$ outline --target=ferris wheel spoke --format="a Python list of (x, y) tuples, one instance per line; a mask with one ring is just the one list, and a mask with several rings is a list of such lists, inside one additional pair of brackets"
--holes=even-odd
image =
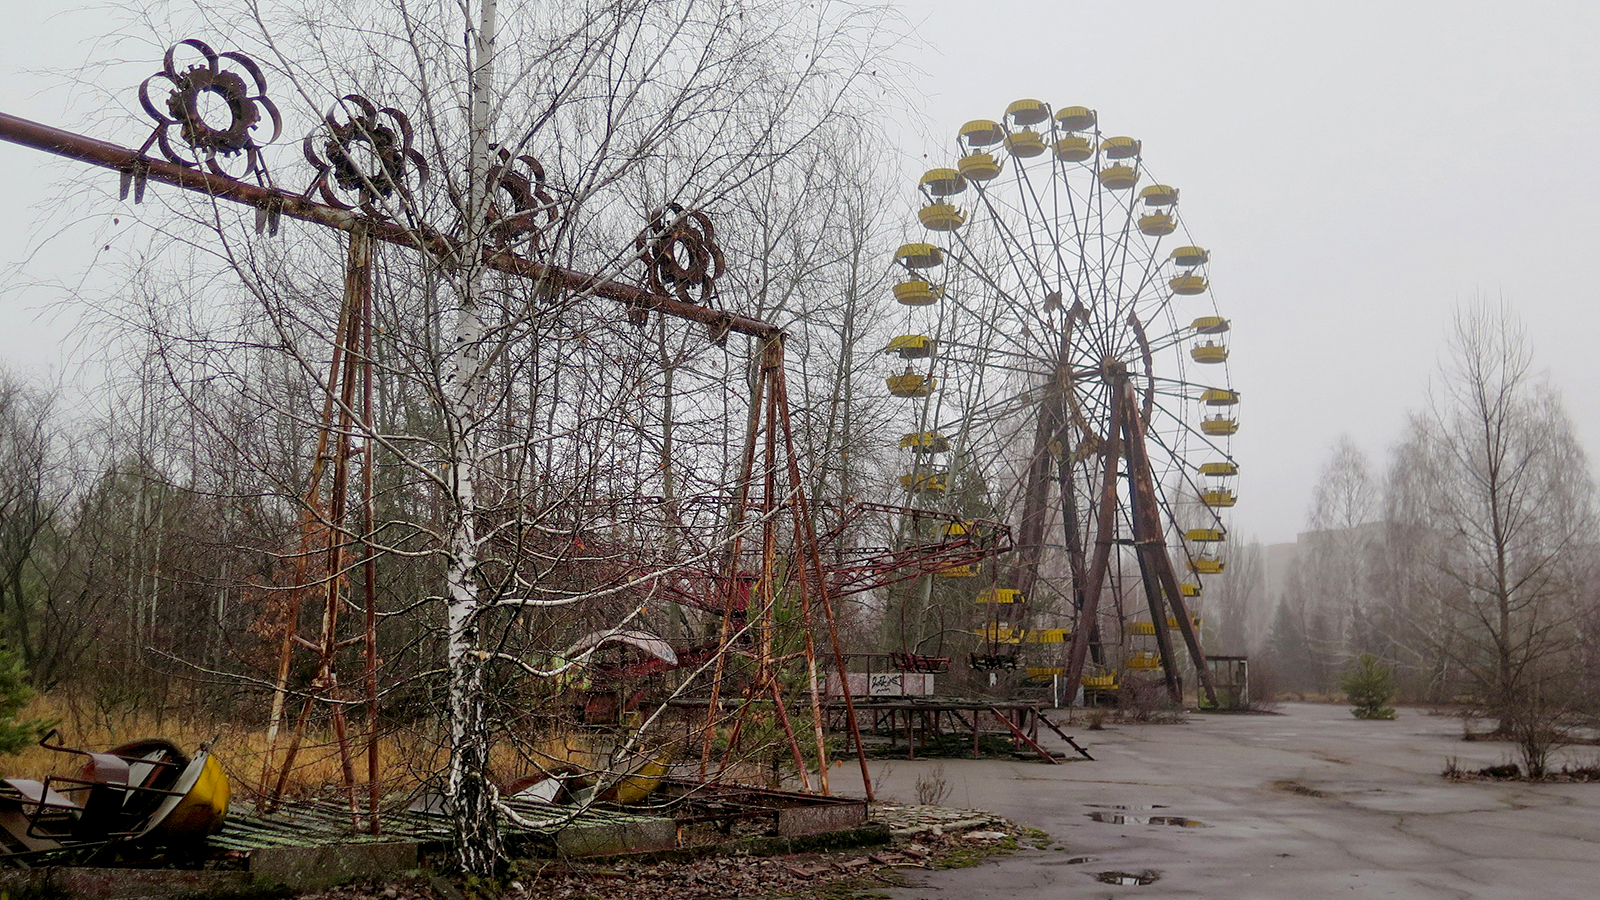
[[(1031, 251), (1033, 248), (1031, 236), (1027, 246), (1017, 236), (1008, 216), (1003, 214), (997, 206), (997, 202), (989, 197), (990, 191), (986, 188), (980, 186), (977, 190), (979, 198), (989, 213), (990, 218), (996, 226), (996, 234), (1015, 251), (1006, 255), (1017, 276), (1019, 285), (1025, 286), (1030, 282), (1021, 267), (1025, 261), (1033, 271), (1033, 283), (1041, 286), (1047, 283), (1047, 277)], [(958, 239), (965, 239), (958, 233)], [(1024, 222), (1027, 216), (1023, 213)]]
[[(1018, 163), (1013, 168), (1022, 191), (1032, 202), (1033, 216), (1028, 217), (1031, 238), (1034, 231), (1033, 225), (1037, 224), (1044, 234), (1049, 255), (1055, 264), (1056, 278), (1052, 281), (1046, 281), (1043, 286), (1047, 291), (1051, 286), (1060, 294), (1062, 275), (1067, 267), (1059, 231), (1060, 214), (1058, 200), (1056, 196), (1058, 183), (1055, 153), (1051, 153), (1050, 179), (1051, 191), (1051, 208), (1046, 210), (1030, 174), (1030, 167)], [(1037, 244), (1034, 249), (1037, 255), (1038, 251)]]
[(1181, 346), (1193, 337), (1193, 331), (1187, 327), (1181, 327), (1151, 340), (1150, 345), (1153, 352), (1161, 352), (1172, 348)]
[[(1007, 301), (1012, 309), (1018, 311), (1027, 311), (1034, 324), (1038, 325), (1044, 335), (1050, 334), (1055, 329), (1047, 320), (1038, 316), (1027, 303), (1020, 301), (965, 255), (951, 253), (948, 259), (958, 268), (977, 279), (993, 291), (998, 298)], [(997, 329), (993, 333), (1018, 347), (1018, 351), (1037, 358), (1041, 351), (1025, 346), (1016, 335)], [(977, 314), (957, 297), (948, 297), (947, 302), (956, 307), (971, 314)], [(1024, 322), (1025, 336), (1040, 337)]]
[[(1116, 261), (1116, 296), (1118, 300), (1115, 314), (1119, 319), (1137, 314), (1140, 296), (1137, 290), (1131, 292), (1127, 290), (1126, 272), (1132, 247), (1136, 241), (1133, 229), (1135, 218), (1135, 202), (1131, 197), (1126, 209), (1118, 202), (1118, 209), (1123, 218), (1121, 229), (1114, 244)], [(1143, 242), (1139, 239), (1138, 243), (1142, 246)]]

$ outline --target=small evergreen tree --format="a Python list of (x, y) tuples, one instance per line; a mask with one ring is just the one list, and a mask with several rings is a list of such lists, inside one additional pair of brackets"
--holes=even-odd
[(55, 723), (42, 719), (19, 721), (18, 716), (34, 697), (34, 693), (27, 683), (21, 659), (13, 649), (0, 643), (0, 755), (13, 755), (38, 740)]
[(1346, 670), (1340, 680), (1340, 687), (1353, 705), (1352, 714), (1361, 719), (1393, 719), (1396, 715), (1395, 709), (1386, 705), (1396, 694), (1392, 672), (1372, 654), (1362, 654), (1354, 665)]

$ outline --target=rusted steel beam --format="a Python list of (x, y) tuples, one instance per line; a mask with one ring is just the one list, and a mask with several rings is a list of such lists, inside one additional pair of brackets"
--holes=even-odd
[(1073, 697), (1079, 688), (1092, 632), (1088, 625), (1095, 622), (1115, 536), (1122, 405), (1119, 397), (1113, 397), (1106, 445), (1103, 450), (1102, 484), (1097, 509), (1097, 535), (1094, 553), (1086, 579), (1083, 604), (1069, 649), (1065, 675), (1066, 690)]
[[(426, 251), (440, 258), (454, 258), (460, 250), (460, 243), (442, 234), (422, 232), (317, 202), (288, 191), (235, 180), (141, 154), (135, 150), (0, 112), (0, 140), (114, 170), (136, 179), (143, 178), (254, 207), (262, 211), (346, 231), (365, 225), (373, 239)], [(653, 310), (677, 318), (706, 324), (716, 336), (731, 331), (764, 338), (779, 336), (783, 330), (771, 323), (677, 300), (630, 285), (500, 252), (486, 257), (486, 264), (497, 271), (534, 280), (544, 279), (572, 291), (584, 291), (637, 308)]]
[(1160, 508), (1157, 499), (1145, 439), (1145, 421), (1137, 416), (1130, 384), (1124, 388), (1128, 418), (1124, 421), (1125, 448), (1132, 474), (1132, 503), (1136, 532), (1142, 528), (1143, 535), (1136, 534), (1141, 559), (1147, 558), (1157, 577), (1154, 584), (1147, 584), (1152, 604), (1153, 622), (1170, 686), (1177, 661), (1170, 648), (1164, 612), (1156, 609), (1160, 594), (1164, 592), (1196, 669), (1204, 697), (1214, 709), (1218, 704), (1214, 683), (1198, 635), (1181, 596), (1181, 591), (1159, 522)]
[(1015, 738), (1036, 752), (1042, 759), (1051, 764), (1060, 764), (1059, 760), (1051, 753), (1042, 748), (1015, 724), (1011, 722), (1007, 714), (997, 707), (991, 706), (990, 710), (1011, 732)]
[(1041, 721), (1056, 734), (1068, 743), (1083, 758), (1094, 761), (1094, 757), (1084, 748), (1077, 744), (1074, 738), (1067, 734), (1047, 717), (1042, 711), (1035, 710), (1036, 719)]

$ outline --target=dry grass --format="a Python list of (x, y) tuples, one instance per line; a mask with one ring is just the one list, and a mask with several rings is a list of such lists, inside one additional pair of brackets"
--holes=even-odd
[[(66, 696), (52, 695), (37, 697), (22, 716), (56, 721), (64, 745), (98, 751), (143, 738), (165, 738), (190, 752), (210, 740), (214, 755), (228, 772), (236, 798), (262, 796), (262, 768), (268, 748), (266, 729), (170, 714), (156, 715), (136, 710), (115, 713), (89, 712)], [(410, 794), (430, 783), (443, 770), (446, 756), (442, 740), (432, 732), (396, 728), (381, 734), (377, 749), (381, 790), (385, 795)], [(521, 747), (498, 743), (491, 757), (493, 774), (503, 783), (518, 776), (566, 763), (584, 765), (593, 762), (599, 749), (586, 734), (571, 734), (522, 743)], [(285, 794), (292, 798), (336, 795), (345, 780), (337, 742), (328, 727), (307, 730), (287, 780)], [(12, 758), (0, 759), (0, 776), (39, 778), (52, 774), (75, 774), (83, 759), (53, 752), (35, 744)], [(357, 722), (349, 730), (351, 765), (358, 786), (367, 781), (367, 736)], [(280, 766), (285, 753), (287, 735), (281, 735), (275, 759)]]

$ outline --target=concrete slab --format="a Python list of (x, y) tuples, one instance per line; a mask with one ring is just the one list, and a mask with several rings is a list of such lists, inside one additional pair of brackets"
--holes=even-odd
[[(1099, 761), (1063, 766), (996, 760), (885, 761), (874, 765), (874, 783), (885, 798), (910, 800), (918, 773), (942, 764), (952, 805), (987, 809), (1046, 832), (1062, 850), (1028, 850), (975, 868), (918, 875), (911, 888), (891, 892), (896, 900), (1137, 896), (1293, 900), (1333, 897), (1585, 899), (1600, 896), (1600, 784), (1450, 783), (1438, 776), (1450, 756), (1469, 769), (1509, 760), (1508, 745), (1462, 741), (1459, 721), (1404, 708), (1395, 722), (1355, 721), (1344, 706), (1284, 704), (1278, 716), (1194, 715), (1183, 725), (1111, 726), (1102, 733), (1064, 725)], [(1161, 879), (1148, 887), (1104, 885), (1094, 879), (1099, 872), (1155, 870)], [(1113, 806), (1128, 806), (1123, 823), (1094, 821), (1089, 814), (1112, 812)], [(1151, 817), (1199, 820), (1205, 828), (1150, 823)], [(846, 790), (847, 769), (833, 775), (836, 790)], [(1572, 758), (1588, 761), (1593, 748), (1581, 748)], [(1068, 749), (1051, 735), (1049, 749)]]
[(298, 890), (333, 886), (361, 878), (380, 878), (418, 868), (418, 845), (414, 842), (386, 842), (380, 843), (345, 844), (305, 848), (295, 847), (269, 847), (250, 852), (249, 871), (261, 884), (280, 884)]
[(677, 825), (672, 819), (638, 817), (631, 822), (608, 824), (573, 824), (558, 831), (555, 836), (556, 847), (564, 854), (571, 856), (594, 856), (661, 851), (675, 848), (677, 843)]
[(190, 900), (195, 897), (241, 895), (253, 886), (251, 874), (240, 871), (185, 871), (82, 867), (47, 867), (0, 871), (0, 897), (68, 897), (80, 900)]

